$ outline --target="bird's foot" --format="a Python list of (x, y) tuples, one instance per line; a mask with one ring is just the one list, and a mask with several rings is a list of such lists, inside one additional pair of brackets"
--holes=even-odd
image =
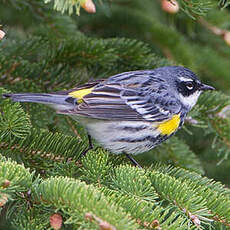
[(137, 167), (142, 168), (138, 162), (128, 154), (126, 153), (125, 152), (126, 157), (131, 161), (133, 165)]
[(87, 153), (89, 150), (93, 149), (93, 146), (91, 137), (88, 133), (88, 140), (89, 146), (86, 150), (81, 153), (81, 157), (84, 157)]

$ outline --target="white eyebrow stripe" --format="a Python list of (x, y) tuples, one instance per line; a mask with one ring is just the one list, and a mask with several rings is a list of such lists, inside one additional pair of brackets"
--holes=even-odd
[(185, 77), (179, 77), (180, 80), (186, 82), (193, 82), (193, 80)]

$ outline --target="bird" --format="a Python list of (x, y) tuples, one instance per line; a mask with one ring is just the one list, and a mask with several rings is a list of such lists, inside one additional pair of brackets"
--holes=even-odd
[(31, 102), (45, 104), (55, 109), (58, 114), (64, 114), (69, 116), (84, 126), (88, 132), (89, 142), (89, 149), (92, 148), (91, 136), (106, 149), (115, 154), (125, 154), (135, 166), (141, 167), (135, 159), (130, 155), (136, 155), (150, 150), (157, 146), (175, 134), (178, 129), (182, 126), (189, 111), (193, 108), (202, 92), (209, 90), (214, 90), (214, 87), (201, 83), (196, 74), (189, 69), (181, 66), (167, 66), (148, 70), (141, 70), (126, 72), (114, 75), (106, 79), (95, 80), (69, 90), (49, 93), (29, 93), (3, 94), (3, 98), (9, 98), (16, 102)]

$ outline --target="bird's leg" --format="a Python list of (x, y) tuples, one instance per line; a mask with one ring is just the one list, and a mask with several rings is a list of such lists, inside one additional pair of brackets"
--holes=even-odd
[(88, 137), (89, 149), (93, 149), (93, 145), (91, 136), (88, 134)]
[(85, 156), (88, 151), (92, 149), (93, 149), (93, 145), (91, 136), (88, 134), (88, 141), (89, 145), (87, 149), (86, 150), (82, 152), (81, 156)]
[(142, 168), (138, 162), (128, 154), (126, 153), (125, 152), (126, 157), (131, 161), (133, 165), (137, 167)]
[[(90, 135), (88, 133), (88, 138), (89, 146), (81, 155), (81, 156), (85, 156), (89, 150), (93, 149), (92, 139)], [(142, 168), (138, 162), (128, 154), (126, 153), (125, 152), (126, 157), (131, 161), (133, 165), (137, 167)]]

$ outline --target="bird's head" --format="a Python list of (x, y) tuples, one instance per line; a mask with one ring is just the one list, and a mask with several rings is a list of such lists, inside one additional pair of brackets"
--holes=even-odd
[(163, 70), (167, 72), (167, 80), (169, 81), (170, 87), (171, 89), (171, 86), (174, 91), (175, 89), (175, 97), (177, 97), (186, 108), (191, 109), (196, 103), (201, 93), (208, 90), (214, 90), (215, 88), (211, 86), (201, 83), (201, 82), (198, 78), (195, 73), (194, 73), (190, 70), (186, 68), (178, 66), (170, 66), (168, 67), (162, 67), (165, 69)]

